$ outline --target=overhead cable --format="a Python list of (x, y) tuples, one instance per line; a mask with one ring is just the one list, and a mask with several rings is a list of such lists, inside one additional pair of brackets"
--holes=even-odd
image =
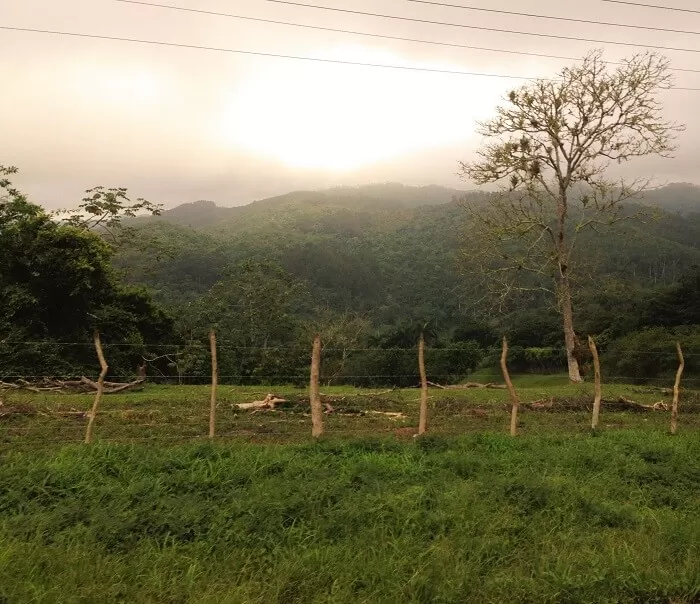
[(627, 42), (568, 36), (499, 28), (424, 19), (395, 15), (362, 11), (297, 2), (290, 0), (263, 0), (267, 2), (285, 5), (309, 8), (320, 10), (368, 16), (410, 22), (443, 26), (500, 33), (573, 41), (577, 41), (604, 44), (660, 50), (695, 53), (700, 53), (700, 49), (695, 49)]
[[(508, 54), (562, 60), (579, 61), (580, 57), (557, 55), (524, 51), (503, 49), (411, 38), (353, 30), (326, 27), (302, 23), (291, 22), (215, 11), (148, 2), (140, 0), (114, 0), (121, 3), (193, 13), (286, 26), (353, 35), (439, 46)], [(700, 69), (669, 68), (674, 71), (693, 73), (700, 73)], [(622, 65), (622, 62), (604, 61), (608, 64), (615, 65)]]

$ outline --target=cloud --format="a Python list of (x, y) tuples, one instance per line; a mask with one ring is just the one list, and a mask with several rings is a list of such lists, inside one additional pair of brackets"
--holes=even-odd
[[(457, 159), (469, 159), (475, 148), (474, 120), (487, 117), (501, 96), (518, 81), (297, 61), (14, 32), (0, 32), (0, 55), (11, 58), (3, 66), (4, 89), (0, 99), (0, 129), (3, 139), (1, 163), (18, 165), (22, 171), (16, 182), (37, 201), (54, 208), (77, 202), (84, 189), (98, 184), (129, 187), (134, 194), (171, 205), (204, 197), (225, 204), (237, 204), (294, 189), (380, 181), (463, 186), (455, 174)], [(531, 76), (553, 75), (566, 61), (355, 36), (123, 4), (73, 0), (26, 0), (3, 8), (5, 24), (72, 31), (372, 63)], [(578, 56), (590, 49), (588, 44), (443, 27), (252, 2), (232, 3), (225, 0), (210, 0), (189, 6), (329, 27), (519, 51)], [(351, 8), (433, 20), (632, 41), (650, 40), (645, 32), (573, 25), (410, 4), (396, 0), (357, 0)], [(696, 107), (700, 92), (666, 92), (667, 113), (689, 124), (675, 160), (647, 159), (624, 168), (634, 173), (657, 173), (660, 179), (698, 182), (695, 159), (700, 141)], [(683, 25), (682, 16), (609, 8), (607, 20), (671, 26)], [(535, 1), (531, 12), (563, 14), (558, 1)], [(693, 38), (654, 36), (656, 44), (693, 45)], [(679, 72), (678, 85), (700, 87), (700, 76)], [(607, 56), (614, 61), (634, 49), (610, 46)], [(691, 67), (687, 54), (673, 53), (674, 66)], [(584, 7), (565, 11), (570, 16), (589, 17)], [(516, 0), (502, 0), (503, 8), (520, 9)]]

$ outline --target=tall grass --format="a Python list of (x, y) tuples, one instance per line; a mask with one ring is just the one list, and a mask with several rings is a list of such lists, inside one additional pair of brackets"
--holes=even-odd
[(505, 435), (479, 434), (452, 440), (428, 436), (406, 444), (377, 439), (281, 446), (199, 444), (169, 448), (120, 445), (63, 448), (57, 453), (7, 453), (0, 458), (0, 602), (199, 602), (203, 603), (382, 602), (697, 602), (700, 598), (700, 440), (692, 434), (675, 437), (648, 431), (621, 431), (597, 436), (573, 435), (512, 439)]

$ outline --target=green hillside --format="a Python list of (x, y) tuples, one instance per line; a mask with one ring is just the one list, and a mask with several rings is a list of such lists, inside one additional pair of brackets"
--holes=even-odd
[[(3, 322), (4, 341), (21, 344), (0, 346), (0, 369), (9, 375), (34, 373), (39, 365), (46, 374), (72, 375), (92, 358), (89, 347), (93, 326), (99, 326), (110, 349), (110, 370), (129, 375), (146, 358), (160, 359), (154, 370), (165, 376), (182, 375), (203, 380), (207, 372), (207, 332), (215, 326), (221, 339), (221, 373), (240, 383), (293, 380), (306, 373), (309, 340), (313, 333), (322, 332), (326, 346), (324, 370), (336, 381), (365, 385), (416, 384), (415, 342), (422, 331), (432, 351), (429, 362), (431, 375), (446, 382), (460, 380), (475, 370), (496, 367), (500, 337), (507, 334), (511, 347), (510, 361), (514, 371), (557, 371), (562, 365), (562, 327), (553, 299), (540, 290), (512, 297), (496, 308), (487, 283), (465, 269), (473, 258), (468, 245), (476, 241), (465, 205), (485, 204), (490, 193), (386, 184), (311, 192), (296, 192), (234, 208), (223, 208), (208, 200), (185, 204), (154, 217), (130, 219), (122, 242), (113, 244), (93, 229), (59, 224), (19, 197), (8, 206), (6, 229), (0, 231), (14, 255), (7, 255), (0, 292), (13, 312)], [(700, 212), (691, 212), (698, 187), (676, 185), (655, 191), (644, 201), (657, 207), (640, 220), (625, 220), (606, 233), (583, 231), (579, 239), (574, 297), (575, 326), (580, 338), (596, 335), (609, 374), (642, 380), (667, 375), (675, 370), (675, 340), (682, 340), (689, 353), (687, 372), (700, 371)], [(101, 251), (69, 264), (63, 262), (51, 237), (67, 249), (80, 245)], [(78, 308), (72, 299), (77, 286), (85, 290), (89, 305)], [(49, 275), (58, 285), (65, 271), (71, 271), (65, 286), (44, 287)], [(654, 350), (651, 364), (631, 352)], [(640, 207), (630, 203), (625, 211), (632, 217)], [(67, 309), (75, 307), (71, 324), (66, 323)], [(21, 342), (39, 342), (28, 353)], [(61, 342), (78, 344), (66, 350)]]
[[(296, 192), (234, 208), (220, 208), (208, 201), (189, 204), (164, 212), (160, 217), (139, 220), (139, 237), (161, 247), (158, 262), (137, 248), (119, 253), (116, 263), (130, 283), (149, 287), (157, 301), (169, 308), (190, 335), (204, 333), (206, 324), (219, 322), (212, 309), (226, 316), (227, 330), (247, 330), (249, 325), (237, 310), (243, 302), (274, 308), (290, 319), (285, 336), (275, 340), (267, 336), (233, 339), (240, 345), (288, 345), (322, 327), (326, 332), (351, 331), (353, 346), (412, 347), (422, 326), (427, 326), (433, 345), (448, 347), (474, 345), (481, 351), (470, 361), (491, 363), (488, 351), (505, 332), (514, 346), (514, 366), (526, 369), (555, 369), (561, 361), (561, 326), (553, 303), (542, 295), (516, 300), (495, 313), (482, 286), (463, 273), (467, 217), (464, 202), (479, 204), (487, 193), (457, 191), (435, 187), (413, 188), (393, 184), (312, 192)], [(654, 192), (642, 201), (657, 208), (640, 220), (624, 221), (608, 233), (583, 232), (576, 261), (584, 268), (576, 293), (576, 323), (580, 334), (597, 333), (604, 348), (648, 328), (665, 329), (655, 340), (671, 346), (677, 330), (698, 322), (691, 311), (673, 309), (677, 318), (669, 322), (652, 310), (659, 297), (678, 296), (680, 306), (694, 290), (700, 263), (700, 213), (693, 212), (692, 193), (700, 204), (700, 187), (673, 185)], [(388, 373), (415, 373), (414, 362), (385, 358), (370, 361)], [(296, 283), (294, 296), (287, 293), (288, 282), (272, 278), (267, 265)], [(656, 365), (655, 375), (674, 363), (672, 358)], [(632, 216), (640, 207), (629, 203), (626, 211)], [(368, 372), (368, 358), (355, 372)], [(276, 292), (272, 301), (266, 287)]]
[[(296, 192), (234, 208), (222, 208), (207, 200), (179, 206), (158, 217), (139, 220), (142, 233), (167, 243), (169, 256), (156, 264), (135, 253), (119, 259), (133, 282), (148, 285), (169, 299), (190, 295), (213, 285), (226, 265), (245, 259), (266, 260), (281, 264), (286, 270), (308, 282), (317, 295), (332, 306), (360, 310), (379, 305), (401, 306), (406, 316), (421, 314), (427, 302), (442, 316), (459, 306), (459, 289), (469, 287), (459, 275), (457, 262), (467, 212), (450, 200), (459, 196), (476, 203), (486, 194), (433, 187), (415, 188), (392, 184), (311, 192)], [(598, 273), (647, 285), (671, 284), (693, 265), (700, 264), (700, 216), (692, 213), (691, 193), (700, 209), (700, 188), (689, 185), (671, 185), (651, 194), (643, 202), (661, 207), (658, 217), (626, 223), (608, 236), (587, 236), (584, 252)]]

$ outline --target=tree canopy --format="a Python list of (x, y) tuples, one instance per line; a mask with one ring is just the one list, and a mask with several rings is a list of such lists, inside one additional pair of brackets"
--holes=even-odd
[(0, 173), (4, 176), (0, 206), (0, 306), (5, 310), (0, 317), (0, 374), (38, 375), (73, 374), (82, 367), (94, 365), (94, 351), (90, 345), (93, 329), (101, 330), (105, 342), (130, 341), (135, 345), (127, 356), (114, 353), (110, 363), (115, 371), (133, 373), (144, 342), (155, 342), (172, 334), (172, 322), (151, 300), (150, 296), (144, 289), (121, 284), (111, 265), (113, 250), (100, 235), (86, 228), (57, 222), (40, 207), (30, 202), (6, 179), (15, 170), (0, 167)]
[[(153, 216), (124, 218), (124, 226), (133, 230), (133, 242), (115, 247), (100, 230), (62, 223), (22, 196), (6, 181), (0, 200), (0, 292), (5, 315), (0, 320), (0, 376), (87, 375), (98, 371), (91, 337), (93, 328), (99, 326), (112, 372), (130, 374), (147, 358), (150, 377), (186, 383), (210, 379), (207, 333), (212, 326), (218, 331), (221, 382), (255, 384), (307, 382), (311, 340), (316, 332), (323, 334), (323, 383), (412, 386), (419, 382), (415, 345), (420, 332), (425, 332), (428, 346), (426, 361), (431, 379), (447, 383), (465, 379), (474, 371), (493, 372), (499, 359), (497, 349), (503, 333), (510, 339), (512, 371), (559, 371), (566, 362), (559, 315), (539, 291), (494, 313), (481, 282), (460, 272), (459, 250), (470, 218), (458, 204), (447, 201), (456, 192), (443, 189), (431, 199), (425, 190), (414, 191), (401, 203), (406, 187), (382, 186), (293, 194), (236, 208), (220, 208), (210, 202), (201, 214), (194, 203)], [(692, 198), (700, 209), (700, 189), (685, 185), (649, 192), (648, 201), (660, 206), (657, 221), (623, 222), (611, 246), (604, 235), (593, 230), (584, 235), (589, 270), (595, 281), (574, 281), (578, 330), (597, 337), (608, 376), (632, 375), (623, 355), (632, 350), (643, 350), (655, 336), (660, 344), (652, 349), (669, 362), (646, 363), (638, 381), (664, 376), (674, 359), (673, 338), (682, 337), (692, 361), (698, 353), (697, 268), (700, 264), (700, 213), (693, 213)], [(487, 206), (491, 194), (472, 194), (471, 204)], [(168, 253), (142, 252), (144, 242), (155, 242)], [(642, 208), (630, 202), (628, 212), (635, 213)]]

